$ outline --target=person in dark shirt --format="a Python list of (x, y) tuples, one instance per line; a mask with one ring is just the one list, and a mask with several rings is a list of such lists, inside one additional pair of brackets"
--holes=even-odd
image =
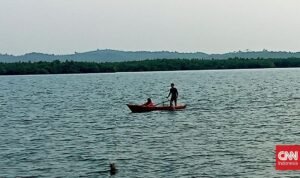
[(171, 83), (171, 86), (169, 94), (167, 98), (169, 98), (170, 94), (171, 95), (170, 104), (170, 106), (173, 106), (173, 100), (175, 104), (176, 107), (177, 105), (178, 91), (177, 90), (174, 86), (174, 83)]
[(152, 98), (148, 98), (146, 103), (143, 104), (143, 106), (151, 107), (155, 106), (151, 99)]

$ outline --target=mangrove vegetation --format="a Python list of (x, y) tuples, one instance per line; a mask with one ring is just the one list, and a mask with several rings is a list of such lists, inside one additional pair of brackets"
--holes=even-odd
[(96, 73), (119, 72), (128, 72), (151, 71), (162, 71), (185, 70), (198, 70), (221, 69), (242, 69), (265, 68), (277, 68), (300, 67), (300, 58), (274, 59), (253, 59), (231, 58), (232, 59), (220, 60), (210, 60), (190, 59), (192, 60), (184, 59), (165, 59), (147, 60), (139, 61), (117, 62), (106, 62), (104, 63), (88, 62), (60, 61), (58, 60), (50, 62), (24, 62), (4, 63), (0, 63), (0, 75), (13, 75), (36, 74), (59, 74), (82, 73)]

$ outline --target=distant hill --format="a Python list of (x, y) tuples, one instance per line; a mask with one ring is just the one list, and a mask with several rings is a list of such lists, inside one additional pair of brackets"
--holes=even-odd
[(221, 54), (208, 54), (200, 52), (190, 53), (173, 52), (165, 51), (157, 51), (153, 52), (147, 51), (123, 51), (106, 49), (104, 50), (99, 50), (87, 52), (71, 54), (61, 55), (48, 54), (38, 53), (30, 53), (23, 55), (17, 56), (5, 54), (0, 54), (0, 62), (20, 62), (18, 61), (26, 62), (30, 61), (34, 62), (39, 61), (50, 61), (59, 60), (63, 61), (68, 60), (78, 61), (101, 62), (111, 62), (132, 61), (136, 61), (150, 59), (216, 59), (241, 58), (274, 58), (272, 59), (281, 58), (288, 58), (295, 57), (300, 58), (300, 52), (286, 52), (276, 51), (278, 52), (264, 50), (262, 51), (248, 51), (244, 52), (240, 51)]

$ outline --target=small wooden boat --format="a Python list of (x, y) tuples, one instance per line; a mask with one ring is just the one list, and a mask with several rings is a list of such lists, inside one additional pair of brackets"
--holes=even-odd
[(151, 106), (135, 105), (127, 104), (127, 105), (132, 112), (135, 113), (145, 112), (156, 111), (171, 111), (182, 110), (186, 108), (186, 105), (169, 106)]

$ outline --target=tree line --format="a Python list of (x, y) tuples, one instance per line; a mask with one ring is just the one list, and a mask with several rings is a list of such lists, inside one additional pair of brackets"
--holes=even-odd
[(108, 62), (104, 63), (88, 62), (61, 61), (57, 60), (50, 62), (26, 62), (4, 63), (0, 63), (0, 75), (13, 75), (36, 74), (59, 74), (82, 73), (94, 73), (117, 72), (127, 72), (150, 71), (159, 71), (182, 70), (197, 70), (220, 69), (240, 69), (263, 68), (277, 68), (300, 67), (300, 58), (274, 59), (259, 59), (261, 58), (253, 59), (232, 58), (224, 60), (220, 60), (182, 59), (165, 59), (147, 60), (139, 61), (117, 62)]

